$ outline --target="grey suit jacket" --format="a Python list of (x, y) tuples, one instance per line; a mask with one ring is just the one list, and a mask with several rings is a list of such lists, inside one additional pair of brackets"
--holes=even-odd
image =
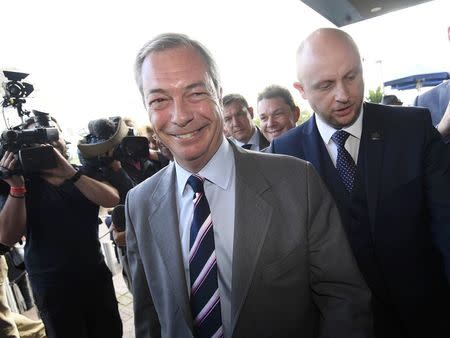
[[(304, 161), (286, 156), (248, 152), (233, 145), (236, 167), (236, 207), (234, 241), (231, 309), (231, 327), (227, 331), (232, 333), (232, 337), (333, 337), (358, 338), (371, 336), (370, 294), (357, 268), (339, 219), (336, 207), (326, 188), (311, 165)], [(192, 337), (192, 320), (182, 258), (176, 202), (175, 166), (171, 164), (160, 172), (128, 192), (126, 207), (127, 231), (127, 246), (133, 287), (136, 337)]]

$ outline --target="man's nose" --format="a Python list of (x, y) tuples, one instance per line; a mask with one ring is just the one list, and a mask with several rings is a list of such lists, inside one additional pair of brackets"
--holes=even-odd
[(239, 126), (240, 123), (239, 118), (238, 116), (234, 115), (233, 115), (231, 120), (232, 124), (233, 127), (238, 126)]
[(186, 103), (181, 99), (175, 99), (174, 102), (172, 117), (171, 121), (175, 124), (181, 127), (183, 127), (187, 125), (193, 118), (193, 114), (187, 103)]
[(341, 102), (348, 102), (349, 98), (349, 90), (345, 83), (341, 82), (336, 83), (335, 96), (336, 101)]
[(276, 120), (273, 116), (269, 115), (267, 119), (267, 126), (270, 127), (274, 126), (276, 122)]

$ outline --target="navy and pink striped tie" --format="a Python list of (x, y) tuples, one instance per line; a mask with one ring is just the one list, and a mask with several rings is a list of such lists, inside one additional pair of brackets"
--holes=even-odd
[(209, 205), (204, 192), (204, 178), (197, 175), (191, 175), (187, 182), (191, 186), (195, 193), (193, 198), (194, 208), (193, 218), (190, 230), (190, 242), (189, 263), (191, 287), (190, 301), (192, 316), (193, 314), (195, 337), (204, 338), (216, 338), (223, 337), (223, 332), (218, 284), (217, 264), (215, 250), (213, 227)]

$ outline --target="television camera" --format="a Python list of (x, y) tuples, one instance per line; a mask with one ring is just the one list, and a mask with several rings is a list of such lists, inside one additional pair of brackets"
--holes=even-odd
[[(22, 81), (29, 74), (9, 71), (3, 71), (7, 81), (2, 83), (4, 94), (2, 104), (2, 113), (4, 117), (4, 108), (11, 106), (16, 109), (22, 123), (13, 127), (9, 127), (1, 133), (0, 140), (0, 156), (4, 155), (5, 151), (12, 151), (18, 159), (18, 164), (15, 170), (11, 171), (4, 168), (0, 168), (0, 178), (4, 179), (16, 174), (36, 172), (46, 169), (55, 168), (57, 164), (52, 147), (47, 144), (59, 140), (59, 134), (58, 129), (53, 127), (53, 123), (50, 117), (47, 113), (35, 110), (29, 111), (23, 109), (23, 104), (26, 103), (26, 98), (34, 89), (33, 85)], [(24, 122), (24, 116), (28, 119)], [(29, 117), (32, 112), (33, 116)]]
[(134, 136), (132, 130), (128, 128), (122, 118), (118, 117), (112, 117), (107, 119), (100, 119), (91, 121), (88, 126), (89, 134), (81, 140), (78, 145), (80, 161), (85, 165), (96, 168), (100, 168), (108, 166), (114, 160), (124, 161), (131, 160), (149, 159), (149, 143), (147, 137)]

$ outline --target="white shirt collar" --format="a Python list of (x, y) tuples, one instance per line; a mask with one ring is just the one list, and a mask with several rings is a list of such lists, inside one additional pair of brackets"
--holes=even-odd
[(241, 147), (245, 144), (259, 145), (259, 134), (258, 130), (255, 125), (254, 130), (254, 131), (250, 139), (245, 143), (237, 140), (233, 138), (233, 139), (235, 143), (236, 144)]
[[(328, 124), (316, 113), (315, 114), (317, 127), (322, 138), (326, 144), (329, 144), (332, 135), (338, 130)], [(362, 130), (363, 112), (363, 103), (361, 106), (360, 113), (356, 121), (351, 125), (341, 129), (344, 130), (359, 140), (361, 139)]]
[[(223, 138), (222, 144), (206, 165), (197, 174), (204, 177), (209, 181), (223, 189), (226, 189), (231, 183), (231, 176), (234, 165), (234, 155), (231, 146), (225, 138)], [(180, 197), (184, 193), (187, 181), (192, 174), (192, 173), (186, 170), (178, 164), (175, 159), (175, 164), (177, 184), (177, 192)]]

